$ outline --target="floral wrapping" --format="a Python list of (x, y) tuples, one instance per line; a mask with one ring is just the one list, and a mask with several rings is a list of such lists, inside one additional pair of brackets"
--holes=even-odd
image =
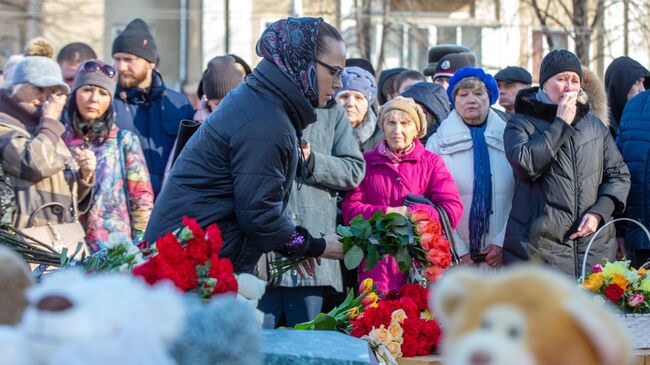
[[(154, 200), (153, 189), (139, 139), (130, 131), (121, 131), (114, 126), (104, 144), (94, 143), (90, 146), (97, 157), (96, 180), (89, 209), (80, 219), (86, 230), (86, 240), (91, 252), (96, 252), (112, 240), (130, 239), (134, 242), (139, 242), (142, 238), (152, 210)], [(84, 140), (67, 131), (63, 138), (73, 154), (84, 146)], [(118, 136), (120, 137), (124, 156), (125, 172), (122, 167), (122, 160), (119, 149)], [(126, 189), (123, 187), (126, 180)]]

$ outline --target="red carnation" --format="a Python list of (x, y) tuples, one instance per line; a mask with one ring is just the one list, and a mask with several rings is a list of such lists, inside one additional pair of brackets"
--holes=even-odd
[(425, 288), (420, 285), (414, 284), (405, 284), (399, 291), (399, 297), (407, 297), (411, 299), (416, 305), (419, 312), (423, 311), (428, 309), (428, 292)]
[(231, 261), (225, 258), (220, 258), (216, 255), (213, 255), (210, 259), (210, 267), (208, 276), (217, 279), (217, 283), (212, 292), (212, 294), (217, 294), (229, 292), (237, 293), (238, 286), (234, 276), (234, 271)]
[(195, 219), (185, 216), (182, 219), (183, 225), (188, 228), (195, 238), (196, 237), (203, 237), (205, 233), (203, 231), (201, 227)]
[(188, 241), (186, 247), (186, 251), (188, 256), (194, 265), (204, 265), (209, 258), (209, 245), (203, 236), (196, 236)]
[(615, 284), (611, 284), (606, 287), (605, 286), (604, 292), (605, 296), (613, 302), (618, 302), (623, 296), (625, 292), (621, 287)]
[(212, 224), (207, 228), (206, 232), (207, 240), (210, 246), (210, 255), (217, 255), (220, 253), (223, 243), (222, 234), (217, 224)]

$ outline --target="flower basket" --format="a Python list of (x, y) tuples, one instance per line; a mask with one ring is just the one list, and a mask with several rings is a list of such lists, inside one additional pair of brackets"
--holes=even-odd
[[(627, 328), (635, 348), (640, 349), (650, 348), (650, 317), (648, 299), (650, 295), (648, 281), (650, 276), (645, 268), (649, 263), (644, 264), (638, 271), (630, 267), (629, 261), (617, 261), (610, 263), (605, 261), (604, 268), (599, 265), (594, 265), (594, 273), (587, 277), (586, 272), (588, 253), (598, 234), (609, 225), (621, 221), (629, 221), (639, 226), (650, 240), (650, 232), (640, 222), (627, 218), (619, 218), (608, 222), (595, 232), (587, 246), (582, 265), (581, 276), (579, 280), (583, 287), (611, 301), (623, 312), (617, 315), (621, 323)], [(608, 283), (606, 277), (611, 277), (614, 272), (612, 281)], [(611, 286), (614, 290), (607, 293)], [(638, 298), (636, 302), (634, 297)]]

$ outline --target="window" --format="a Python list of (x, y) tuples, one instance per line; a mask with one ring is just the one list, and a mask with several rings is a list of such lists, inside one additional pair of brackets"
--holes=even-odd
[(549, 46), (546, 34), (540, 30), (532, 31), (532, 43), (533, 55), (532, 59), (533, 69), (533, 80), (536, 81), (539, 79), (539, 67), (542, 59), (545, 54), (554, 49), (568, 49), (568, 34), (560, 31), (551, 31), (550, 36), (553, 43), (553, 48)]

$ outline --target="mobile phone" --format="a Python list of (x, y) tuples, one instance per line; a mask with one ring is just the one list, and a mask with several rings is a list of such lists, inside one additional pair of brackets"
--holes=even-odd
[(301, 138), (300, 142), (301, 148), (307, 148), (309, 145), (309, 141), (304, 138)]

